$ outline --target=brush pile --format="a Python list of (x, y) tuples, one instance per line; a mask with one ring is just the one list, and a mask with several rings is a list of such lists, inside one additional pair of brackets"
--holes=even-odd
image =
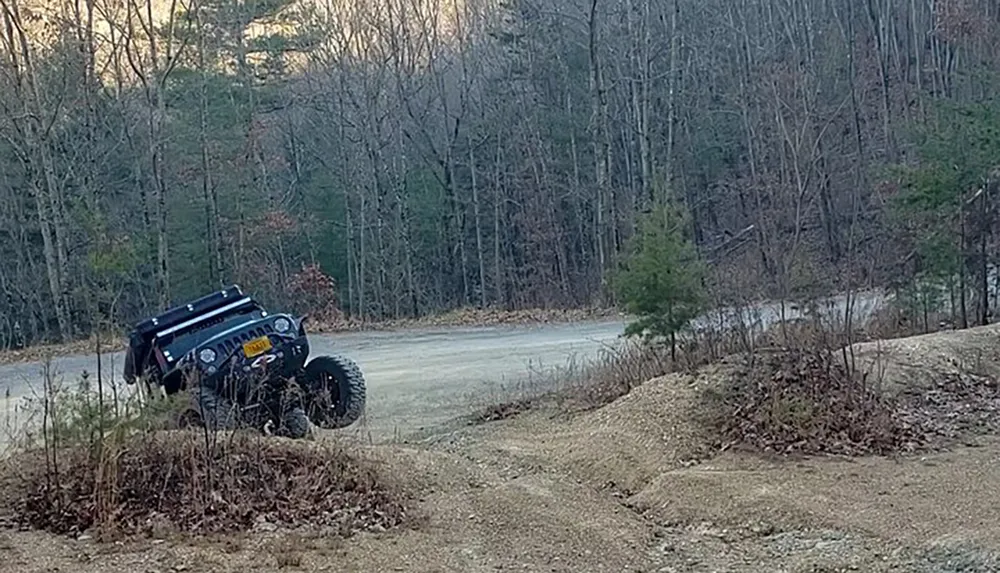
[(117, 446), (94, 450), (81, 447), (23, 453), (13, 458), (5, 472), (5, 504), (11, 519), (19, 526), (70, 534), (92, 531), (103, 533), (148, 534), (161, 529), (192, 533), (247, 531), (264, 522), (276, 526), (318, 526), (344, 536), (365, 530), (383, 530), (400, 524), (406, 515), (401, 498), (372, 464), (340, 448), (313, 443), (235, 434), (222, 436), (215, 444), (194, 432), (163, 432), (132, 436)]
[(865, 373), (851, 372), (839, 357), (821, 350), (787, 349), (752, 355), (719, 386), (705, 392), (707, 421), (716, 434), (719, 448), (739, 447), (761, 452), (788, 454), (882, 455), (941, 447), (972, 434), (1000, 431), (1000, 398), (995, 381), (964, 376), (944, 379), (933, 390), (891, 397), (883, 394)]

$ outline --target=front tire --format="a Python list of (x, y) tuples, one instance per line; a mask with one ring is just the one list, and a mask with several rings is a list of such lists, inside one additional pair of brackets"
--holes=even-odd
[(281, 426), (279, 429), (279, 434), (293, 439), (303, 439), (311, 437), (311, 433), (310, 420), (303, 409), (298, 406), (289, 410), (283, 418)]
[[(190, 416), (195, 414), (203, 427), (207, 428), (212, 433), (236, 429), (238, 425), (238, 411), (233, 402), (210, 388), (201, 386), (191, 391), (195, 398), (194, 411), (189, 410), (183, 414)], [(192, 417), (188, 420), (196, 419)]]
[(308, 363), (305, 368), (301, 385), (305, 392), (305, 412), (314, 425), (326, 429), (338, 429), (347, 427), (358, 421), (364, 412), (366, 401), (366, 385), (362, 372), (356, 363), (346, 357), (338, 356), (319, 356)]

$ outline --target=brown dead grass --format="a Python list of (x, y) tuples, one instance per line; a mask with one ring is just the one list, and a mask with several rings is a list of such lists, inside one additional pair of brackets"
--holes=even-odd
[(613, 308), (535, 309), (509, 310), (490, 308), (471, 308), (462, 308), (418, 318), (409, 318), (366, 321), (349, 318), (327, 321), (307, 323), (310, 332), (321, 333), (391, 330), (417, 328), (549, 324), (558, 323), (568, 323), (617, 318), (621, 318), (621, 312)]
[(196, 533), (249, 530), (259, 524), (318, 526), (344, 537), (367, 529), (387, 529), (401, 524), (407, 516), (402, 496), (390, 479), (369, 462), (341, 447), (243, 434), (220, 435), (214, 444), (195, 432), (160, 432), (133, 436), (100, 452), (83, 447), (19, 453), (7, 462), (3, 495), (7, 517), (19, 525), (61, 534), (94, 531), (103, 535), (161, 533), (165, 531)]

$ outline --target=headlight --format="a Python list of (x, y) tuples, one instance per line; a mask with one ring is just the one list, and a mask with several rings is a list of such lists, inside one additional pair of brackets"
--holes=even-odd
[(290, 322), (287, 318), (279, 317), (274, 321), (273, 325), (275, 329), (278, 333), (285, 333), (292, 327)]
[(216, 352), (210, 348), (204, 348), (199, 353), (199, 359), (203, 362), (207, 364), (213, 363), (216, 360), (217, 356)]

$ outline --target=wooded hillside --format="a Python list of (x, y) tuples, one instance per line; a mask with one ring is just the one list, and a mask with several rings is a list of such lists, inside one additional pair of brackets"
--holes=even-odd
[(642, 211), (673, 198), (684, 204), (698, 251), (713, 271), (709, 287), (716, 297), (804, 297), (849, 287), (909, 283), (917, 276), (941, 278), (974, 297), (994, 259), (992, 169), (1000, 165), (1000, 110), (991, 99), (1000, 86), (1000, 4), (992, 0), (444, 0), (320, 0), (307, 6), (282, 0), (50, 0), (42, 7), (20, 0), (0, 0), (0, 346), (86, 335), (97, 318), (125, 323), (226, 282), (236, 282), (270, 302), (297, 305), (330, 293), (329, 274), (344, 312), (369, 319), (422, 315), (461, 306), (566, 307), (611, 303), (608, 280)]

